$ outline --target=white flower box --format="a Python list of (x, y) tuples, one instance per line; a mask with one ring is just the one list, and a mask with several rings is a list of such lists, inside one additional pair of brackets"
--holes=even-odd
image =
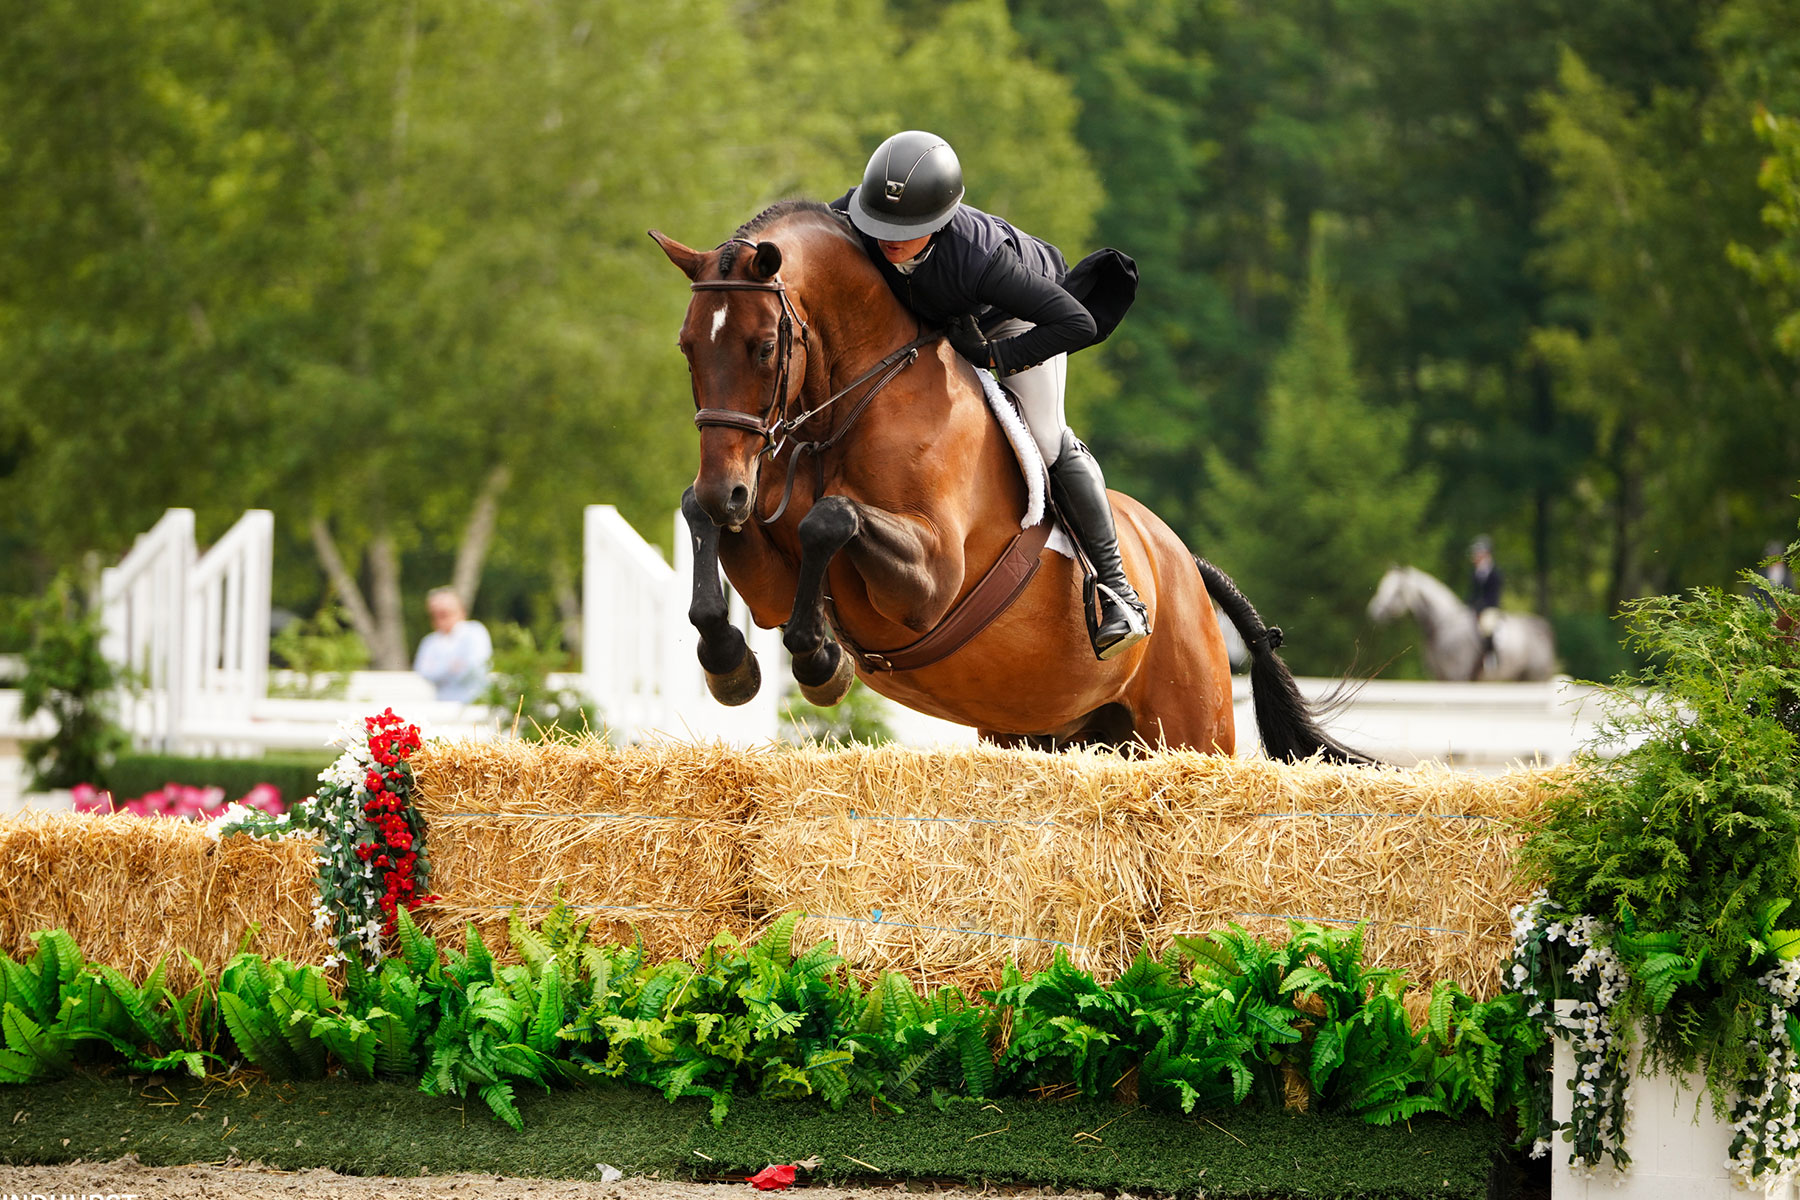
[[(1744, 1200), (1760, 1196), (1772, 1200), (1795, 1200), (1800, 1197), (1793, 1175), (1777, 1179), (1764, 1186), (1747, 1188), (1727, 1168), (1732, 1138), (1730, 1121), (1716, 1119), (1700, 1078), (1646, 1074), (1640, 1061), (1633, 1061), (1626, 1149), (1631, 1159), (1628, 1169), (1617, 1173), (1606, 1159), (1589, 1178), (1569, 1166), (1569, 1143), (1557, 1138), (1551, 1146), (1553, 1200)], [(1568, 1121), (1574, 1098), (1569, 1086), (1575, 1072), (1573, 1050), (1559, 1038), (1554, 1043), (1552, 1110), (1557, 1121)]]

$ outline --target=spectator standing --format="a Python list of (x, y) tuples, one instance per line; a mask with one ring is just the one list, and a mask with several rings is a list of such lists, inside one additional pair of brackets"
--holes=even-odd
[(433, 630), (421, 640), (414, 661), (414, 671), (435, 685), (437, 699), (467, 703), (477, 700), (486, 688), (492, 649), (489, 633), (479, 621), (468, 618), (462, 600), (452, 587), (438, 587), (428, 593), (427, 606)]

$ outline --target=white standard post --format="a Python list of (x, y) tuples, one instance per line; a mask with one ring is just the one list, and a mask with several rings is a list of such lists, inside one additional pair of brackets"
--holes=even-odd
[(674, 572), (657, 549), (647, 543), (612, 505), (589, 505), (584, 511), (583, 607), (584, 613), (583, 660), (588, 692), (599, 702), (607, 728), (624, 737), (667, 726), (668, 709), (662, 686), (668, 673), (666, 641), (662, 625)]
[(246, 740), (229, 736), (235, 731), (249, 731), (254, 706), (266, 699), (272, 580), (273, 515), (267, 510), (248, 510), (194, 566), (184, 600), (186, 608), (185, 679), (187, 695), (182, 708), (189, 727), (183, 731), (194, 748), (226, 753), (248, 753), (253, 748)]
[(184, 642), (186, 631), (185, 606), (190, 575), (196, 560), (193, 511), (170, 508), (149, 532), (141, 536), (118, 566), (104, 570), (101, 578), (102, 648), (108, 660), (132, 674), (121, 706), (125, 727), (140, 744), (166, 751), (171, 749), (183, 719), (186, 688)]

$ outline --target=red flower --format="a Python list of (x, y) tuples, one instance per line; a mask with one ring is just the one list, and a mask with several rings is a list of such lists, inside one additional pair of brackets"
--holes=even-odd
[(769, 1166), (749, 1178), (749, 1182), (759, 1190), (784, 1190), (794, 1183), (796, 1175), (796, 1166), (786, 1164)]

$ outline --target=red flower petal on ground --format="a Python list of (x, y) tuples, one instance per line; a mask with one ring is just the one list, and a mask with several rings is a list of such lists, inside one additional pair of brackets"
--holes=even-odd
[(796, 1175), (796, 1167), (787, 1164), (769, 1166), (749, 1178), (749, 1182), (759, 1190), (784, 1190), (794, 1183)]

